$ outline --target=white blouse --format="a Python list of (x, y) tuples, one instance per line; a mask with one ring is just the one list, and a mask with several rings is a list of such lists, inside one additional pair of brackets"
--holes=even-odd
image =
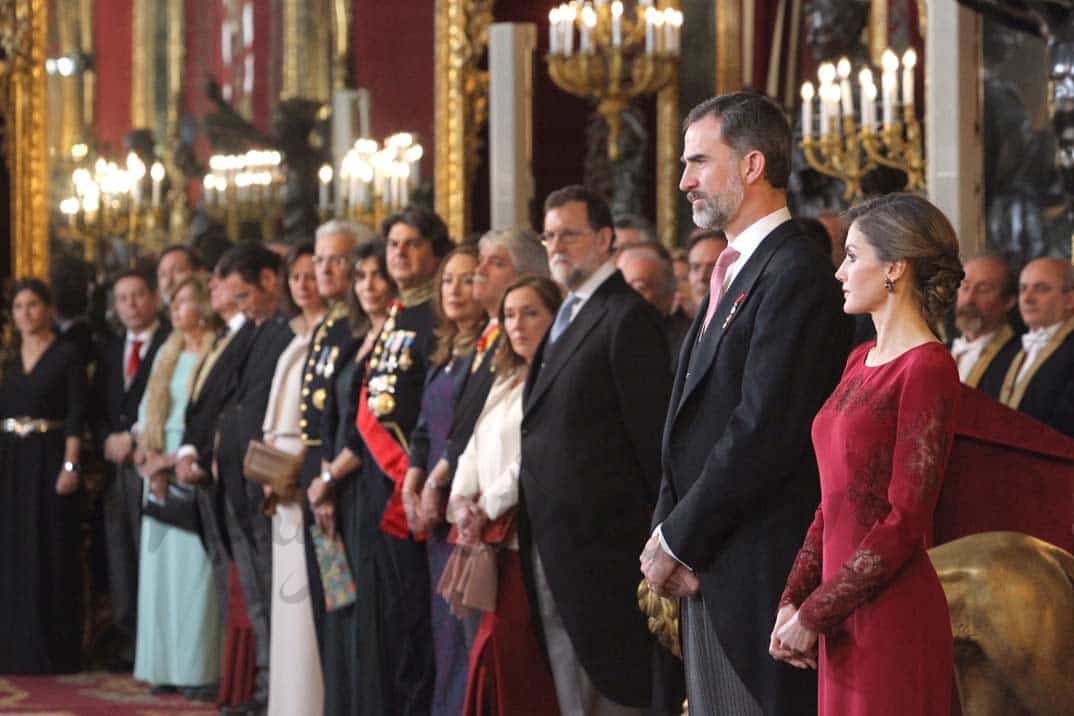
[[(490, 520), (494, 520), (517, 504), (521, 451), (522, 396), (525, 381), (509, 377), (498, 379), (493, 385), (467, 445), (459, 460), (451, 491), (451, 497), (461, 496), (470, 497), (480, 494), (478, 503)], [(508, 546), (517, 550), (518, 544), (516, 536)]]

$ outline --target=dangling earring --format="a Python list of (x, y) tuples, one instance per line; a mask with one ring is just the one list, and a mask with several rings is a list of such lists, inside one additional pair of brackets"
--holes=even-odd
[(894, 293), (894, 284), (891, 278), (886, 276), (884, 280), (884, 285), (888, 293)]

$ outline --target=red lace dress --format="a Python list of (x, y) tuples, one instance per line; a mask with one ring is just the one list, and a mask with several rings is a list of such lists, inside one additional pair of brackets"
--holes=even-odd
[(843, 378), (814, 420), (812, 434), (820, 473), (822, 500), (790, 575), (780, 603), (799, 606), (799, 621), (819, 634), (819, 715), (837, 716), (869, 714), (950, 716), (953, 679), (953, 641), (945, 596), (925, 549), (953, 437), (955, 410), (960, 389), (956, 366), (943, 344), (928, 342), (879, 367), (867, 367), (864, 362), (872, 341), (851, 353)]

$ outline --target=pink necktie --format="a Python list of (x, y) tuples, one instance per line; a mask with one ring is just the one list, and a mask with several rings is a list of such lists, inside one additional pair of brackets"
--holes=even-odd
[(710, 280), (710, 288), (709, 301), (703, 326), (702, 333), (706, 331), (722, 297), (728, 268), (741, 254), (729, 245), (720, 254), (716, 262)]

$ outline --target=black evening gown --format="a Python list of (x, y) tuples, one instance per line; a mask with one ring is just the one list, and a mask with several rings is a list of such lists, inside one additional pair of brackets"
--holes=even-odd
[(85, 372), (75, 344), (57, 339), (50, 345), (27, 375), (18, 356), (4, 368), (0, 392), (0, 419), (24, 417), (61, 422), (64, 427), (20, 438), (11, 433), (0, 433), (0, 649), (0, 674), (66, 673), (78, 670), (80, 661), (82, 572), (80, 556), (79, 490), (63, 498), (55, 493), (55, 484), (64, 459), (66, 436), (82, 436), (86, 397)]

